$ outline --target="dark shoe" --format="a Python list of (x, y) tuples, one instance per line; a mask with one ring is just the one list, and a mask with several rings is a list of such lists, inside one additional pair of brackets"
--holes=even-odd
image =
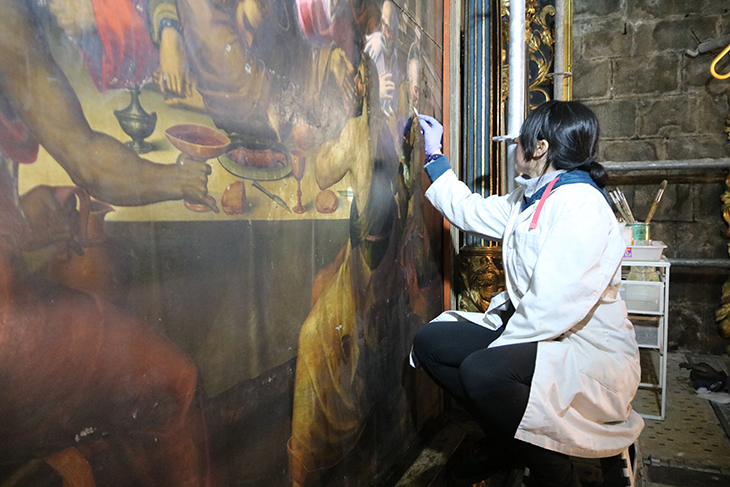
[(523, 467), (515, 456), (510, 454), (510, 450), (506, 448), (503, 442), (495, 441), (491, 438), (485, 438), (477, 443), (466, 459), (459, 462), (455, 463), (451, 470), (451, 479), (459, 485), (471, 485), (482, 481), (499, 472), (506, 471), (511, 469)]

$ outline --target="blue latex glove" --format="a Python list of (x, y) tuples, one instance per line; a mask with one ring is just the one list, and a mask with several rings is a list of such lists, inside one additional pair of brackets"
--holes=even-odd
[(441, 142), (443, 134), (443, 127), (439, 121), (429, 115), (418, 114), (419, 119), (419, 123), (421, 126), (425, 144), (425, 152), (428, 157), (436, 151), (442, 148)]

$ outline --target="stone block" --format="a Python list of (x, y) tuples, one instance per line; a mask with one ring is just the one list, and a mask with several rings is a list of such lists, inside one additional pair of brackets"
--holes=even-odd
[[(668, 343), (670, 350), (675, 349), (691, 352), (718, 355), (723, 355), (728, 342), (719, 335), (718, 326), (714, 319), (715, 310), (719, 307), (719, 297), (721, 285), (714, 281), (708, 281), (708, 277), (701, 272), (684, 269), (674, 269), (670, 277), (673, 283), (670, 287), (670, 323), (668, 329)], [(682, 272), (682, 276), (677, 275), (676, 286), (676, 296), (681, 296), (686, 289), (693, 286), (698, 292), (705, 291), (699, 301), (673, 298), (675, 294), (675, 274), (678, 270)]]
[(573, 95), (574, 99), (605, 98), (609, 97), (609, 93), (611, 74), (611, 61), (607, 60), (597, 60), (589, 62), (574, 63), (573, 90)]
[(626, 100), (616, 100), (596, 102), (586, 102), (586, 105), (590, 107), (595, 113), (599, 120), (601, 131), (601, 136), (606, 138), (625, 137), (629, 137), (634, 135), (636, 131), (636, 101), (631, 98)]
[(633, 54), (637, 56), (645, 56), (656, 52), (671, 51), (683, 52), (689, 48), (694, 48), (697, 44), (694, 34), (702, 41), (717, 37), (716, 27), (719, 21), (719, 16), (710, 17), (691, 16), (686, 18), (679, 18), (664, 20), (639, 21), (634, 23), (634, 47)]
[[(655, 225), (661, 222), (693, 222), (693, 204), (691, 186), (690, 184), (669, 184), (666, 189), (652, 221)], [(633, 192), (632, 199), (629, 203), (636, 219), (644, 221), (647, 216), (651, 205), (654, 200), (660, 185), (636, 185)]]
[(634, 139), (630, 140), (602, 140), (599, 144), (599, 160), (619, 162), (626, 161), (648, 161), (662, 159), (658, 156), (656, 141), (651, 139), (647, 140)]
[(633, 27), (619, 18), (599, 21), (593, 21), (586, 25), (582, 26), (582, 34), (583, 58), (588, 59), (607, 57), (628, 56), (631, 50)]
[[(681, 267), (676, 267), (670, 271), (670, 303), (673, 297), (677, 298), (678, 302), (703, 302), (714, 310), (718, 308), (720, 302), (721, 288), (726, 278), (717, 269)], [(677, 286), (677, 291), (681, 290), (681, 293), (672, 293), (672, 287)], [(692, 280), (694, 280), (694, 287)]]
[(730, 107), (727, 96), (713, 96), (700, 92), (691, 102), (692, 107), (691, 112), (695, 128), (694, 132), (708, 135), (723, 134), (725, 129), (725, 121), (729, 114)]
[(723, 183), (713, 183), (711, 184), (692, 184), (691, 197), (693, 204), (693, 219), (698, 222), (705, 222), (709, 221), (713, 224), (718, 221), (724, 221), (722, 217), (722, 206), (721, 197), (724, 192), (726, 187)]
[(725, 0), (632, 0), (627, 3), (627, 17), (635, 19), (646, 19), (665, 18), (671, 16), (680, 16), (693, 15), (718, 10), (713, 6), (717, 6)]
[(723, 223), (706, 221), (700, 222), (664, 222), (658, 221), (651, 224), (651, 233), (652, 239), (661, 241), (668, 245), (666, 252), (667, 257), (682, 258), (723, 259), (727, 257), (727, 241), (723, 237)]
[(694, 132), (694, 126), (690, 112), (690, 101), (684, 94), (677, 96), (668, 96), (642, 99), (638, 104), (638, 116), (637, 121), (639, 136), (684, 134)]
[(582, 63), (583, 59), (583, 32), (582, 26), (578, 23), (574, 21), (573, 26), (573, 44), (572, 53), (574, 66), (578, 64)]
[[(718, 79), (714, 77), (710, 76), (705, 84), (703, 88), (707, 91), (708, 94), (715, 96), (730, 95), (730, 78), (722, 80)], [(718, 70), (719, 73), (726, 73), (730, 72), (730, 59), (728, 59), (728, 64), (727, 69)], [(709, 66), (709, 62), (706, 64)], [(708, 72), (709, 74), (709, 67)]]
[(716, 79), (710, 73), (709, 66), (715, 56), (707, 53), (694, 58), (684, 55), (681, 62), (681, 79), (683, 87), (689, 91), (703, 91), (707, 89), (708, 84), (717, 84), (711, 81)]
[(573, 8), (574, 17), (579, 18), (584, 16), (591, 17), (597, 16), (620, 15), (624, 12), (624, 8), (622, 0), (575, 0)]
[(727, 226), (720, 217), (716, 220), (705, 220), (691, 224), (687, 223), (678, 226), (677, 241), (689, 241), (685, 250), (687, 257), (691, 257), (717, 259), (724, 259), (728, 257), (727, 245), (728, 241), (725, 237)]
[(715, 135), (679, 136), (666, 139), (667, 151), (670, 159), (678, 160), (687, 159), (714, 158), (723, 158), (730, 157), (730, 142), (727, 141), (723, 133)]
[(678, 91), (679, 83), (678, 68), (682, 54), (676, 53), (669, 53), (648, 57), (625, 57), (614, 60), (614, 74), (613, 87), (615, 96), (660, 93), (664, 95)]

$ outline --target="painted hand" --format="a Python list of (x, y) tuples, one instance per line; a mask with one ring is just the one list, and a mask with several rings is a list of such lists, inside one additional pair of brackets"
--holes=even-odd
[(218, 214), (219, 209), (214, 198), (208, 194), (207, 184), (208, 178), (212, 171), (211, 166), (203, 162), (196, 161), (185, 154), (181, 154), (176, 164), (177, 170), (178, 181), (180, 185), (182, 197), (188, 203), (205, 205)]
[(395, 84), (392, 80), (392, 74), (390, 73), (384, 72), (379, 75), (380, 81), (379, 86), (380, 90), (379, 94), (381, 103), (389, 101), (393, 99), (395, 88)]
[(56, 188), (43, 185), (35, 187), (20, 197), (20, 202), (31, 232), (31, 239), (25, 243), (25, 250), (34, 250), (53, 243), (70, 242), (78, 235), (80, 230), (79, 221), (80, 216), (76, 208), (77, 201), (76, 196), (67, 197), (64, 202), (59, 202), (56, 195)]
[(160, 47), (160, 77), (158, 81), (162, 92), (165, 97), (177, 97), (182, 98), (192, 95), (192, 84), (189, 79), (190, 75), (187, 57), (184, 50), (181, 35), (173, 28), (167, 27), (161, 32)]
[(419, 114), (418, 116), (424, 138), (425, 152), (428, 157), (442, 148), (441, 140), (443, 135), (443, 126), (434, 118), (427, 115)]

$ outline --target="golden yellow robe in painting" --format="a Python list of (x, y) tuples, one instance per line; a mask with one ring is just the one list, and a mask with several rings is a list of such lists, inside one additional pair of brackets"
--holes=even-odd
[[(404, 191), (399, 191), (402, 181), (393, 141), (386, 126), (376, 129), (370, 124), (370, 135), (379, 140), (374, 143), (366, 142), (363, 151), (353, 151), (350, 157), (360, 163), (372, 165), (366, 203), (360, 213), (357, 199), (352, 200), (349, 241), (332, 264), (320, 274), (313, 288), (313, 307), (300, 332), (294, 398), (292, 437), (289, 443), (290, 469), (294, 485), (309, 485), (312, 472), (331, 467), (342, 459), (356, 444), (365, 426), (370, 409), (379, 396), (380, 379), (405, 353), (404, 337), (398, 330), (404, 329), (404, 321), (400, 315), (405, 307), (405, 275), (399, 262), (400, 244), (406, 206)], [(374, 146), (370, 152), (367, 145)]]
[[(339, 461), (354, 447), (362, 432), (368, 413), (376, 394), (372, 389), (373, 379), (382, 373), (388, 350), (378, 349), (386, 332), (397, 334), (397, 328), (403, 324), (394, 321), (389, 300), (397, 301), (402, 292), (404, 281), (401, 269), (396, 260), (396, 242), (388, 234), (365, 236), (380, 240), (349, 241), (331, 267), (339, 266), (324, 287), (300, 333), (294, 398), (294, 414), (292, 436), (289, 445), (291, 472), (295, 485), (304, 485), (307, 473), (330, 467)], [(377, 267), (371, 268), (374, 259), (379, 260)], [(354, 228), (364, 219), (355, 220)], [(391, 230), (398, 226), (391, 221)]]

